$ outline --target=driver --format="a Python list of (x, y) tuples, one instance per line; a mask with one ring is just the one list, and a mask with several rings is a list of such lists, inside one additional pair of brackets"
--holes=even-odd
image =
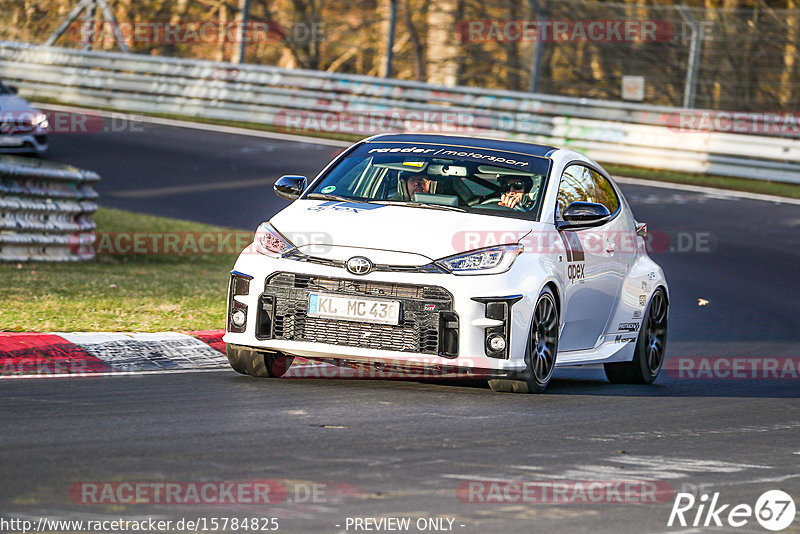
[(410, 199), (413, 200), (416, 193), (426, 194), (430, 192), (432, 181), (425, 175), (416, 174), (409, 177), (406, 181), (407, 190)]
[(433, 181), (426, 174), (413, 174), (407, 177), (400, 177), (398, 187), (401, 197), (406, 197), (405, 199), (413, 201), (415, 193), (426, 194), (431, 193)]
[(533, 182), (531, 178), (527, 176), (502, 176), (499, 181), (503, 192), (498, 204), (508, 208), (523, 211), (529, 211), (535, 203), (528, 193), (532, 190)]

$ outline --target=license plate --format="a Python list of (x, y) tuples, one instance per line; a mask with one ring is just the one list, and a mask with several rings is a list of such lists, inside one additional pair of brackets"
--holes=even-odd
[(0, 135), (0, 145), (4, 146), (8, 146), (17, 147), (24, 145), (24, 140), (18, 137), (15, 137)]
[(365, 299), (315, 293), (310, 293), (308, 303), (308, 315), (314, 317), (320, 317), (350, 321), (355, 321), (397, 325), (400, 317), (400, 302), (396, 301)]

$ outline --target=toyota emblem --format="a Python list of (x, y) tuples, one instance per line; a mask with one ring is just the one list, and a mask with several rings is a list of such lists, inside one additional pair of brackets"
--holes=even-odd
[(364, 275), (368, 274), (372, 271), (374, 266), (370, 260), (365, 257), (360, 256), (356, 256), (349, 259), (346, 264), (346, 267), (349, 272), (356, 275)]

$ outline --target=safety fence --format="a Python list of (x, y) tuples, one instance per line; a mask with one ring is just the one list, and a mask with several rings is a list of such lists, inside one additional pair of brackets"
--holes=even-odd
[(425, 83), (275, 67), (78, 50), (0, 41), (0, 79), (18, 85), (23, 94), (31, 98), (54, 98), (65, 103), (119, 110), (169, 114), (263, 124), (285, 131), (313, 130), (334, 134), (370, 134), (397, 131), (458, 133), (536, 142), (575, 148), (602, 162), (681, 171), (800, 183), (800, 134), (787, 115), (724, 114), (668, 107), (463, 87), (438, 86)]
[(91, 185), (101, 178), (93, 172), (37, 159), (12, 156), (0, 156), (0, 261), (77, 261), (94, 258), (94, 253), (91, 246), (94, 242), (96, 225), (91, 215), (98, 209), (94, 201), (98, 196)]

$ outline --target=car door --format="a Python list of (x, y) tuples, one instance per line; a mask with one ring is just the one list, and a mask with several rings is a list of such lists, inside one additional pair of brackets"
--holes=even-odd
[[(564, 252), (561, 262), (564, 270), (564, 324), (559, 343), (559, 351), (568, 351), (590, 349), (594, 347), (605, 329), (618, 295), (622, 277), (620, 255), (616, 253), (616, 241), (613, 230), (614, 219), (604, 225), (592, 228), (560, 231)], [(599, 200), (594, 175), (601, 176), (583, 164), (571, 164), (565, 168), (560, 181), (557, 199), (556, 219), (560, 221), (561, 213), (569, 204), (576, 201), (595, 202)]]

